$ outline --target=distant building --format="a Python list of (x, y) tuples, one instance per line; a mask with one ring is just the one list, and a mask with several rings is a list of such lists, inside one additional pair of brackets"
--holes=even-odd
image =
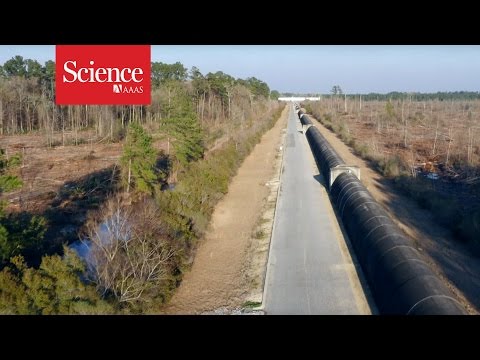
[(312, 101), (318, 101), (322, 99), (319, 97), (279, 97), (278, 100), (281, 101), (300, 102), (307, 100)]

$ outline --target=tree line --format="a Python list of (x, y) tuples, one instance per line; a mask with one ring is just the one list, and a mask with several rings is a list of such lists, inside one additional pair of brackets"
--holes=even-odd
[(471, 100), (480, 99), (480, 92), (468, 91), (456, 91), (452, 92), (442, 92), (430, 93), (408, 92), (391, 92), (384, 94), (377, 93), (359, 94), (348, 94), (347, 97), (357, 97), (361, 96), (363, 100), (369, 101), (370, 100), (386, 101), (391, 100), (398, 100), (421, 101), (437, 100), (441, 101), (462, 100)]
[[(261, 98), (269, 99), (272, 94), (274, 99), (278, 92), (272, 92), (266, 83), (254, 77), (245, 79), (235, 78), (220, 71), (204, 75), (194, 66), (190, 71), (180, 63), (170, 64), (159, 62), (151, 62), (152, 90), (153, 103), (149, 106), (58, 106), (54, 105), (55, 87), (55, 62), (50, 60), (41, 65), (37, 60), (27, 59), (17, 55), (0, 66), (0, 135), (6, 135), (38, 131), (44, 133), (48, 144), (54, 145), (53, 135), (55, 131), (74, 132), (72, 142), (78, 143), (78, 131), (90, 128), (95, 129), (97, 136), (114, 139), (125, 130), (127, 125), (135, 119), (143, 123), (152, 122), (169, 116), (169, 110), (174, 93), (178, 90), (178, 83), (185, 83), (184, 90), (194, 99), (196, 112), (202, 120), (211, 120), (216, 123), (228, 120), (239, 121), (243, 114), (239, 114), (234, 103), (244, 98), (250, 105)], [(166, 97), (166, 101), (162, 101), (162, 97)]]
[(301, 94), (295, 93), (283, 93), (279, 96), (292, 97), (316, 97), (320, 96), (324, 98), (329, 98), (338, 95), (344, 95), (348, 98), (352, 99), (361, 97), (363, 101), (378, 101), (399, 100), (420, 101), (437, 100), (441, 101), (464, 100), (471, 100), (480, 99), (480, 92), (472, 91), (434, 92), (436, 93), (405, 92), (400, 92), (396, 91), (385, 93), (356, 93), (346, 94), (339, 85), (335, 85), (330, 92), (326, 94), (316, 93)]

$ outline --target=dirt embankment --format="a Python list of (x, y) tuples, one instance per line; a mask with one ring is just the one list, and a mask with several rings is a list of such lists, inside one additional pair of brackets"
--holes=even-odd
[(254, 285), (249, 281), (251, 270), (245, 264), (261, 264), (261, 262), (252, 262), (250, 258), (253, 252), (252, 243), (258, 240), (253, 232), (262, 214), (270, 189), (267, 183), (271, 180), (275, 173), (275, 162), (280, 144), (282, 131), (285, 127), (288, 113), (287, 106), (274, 127), (265, 134), (249, 156), (245, 160), (229, 186), (228, 192), (218, 204), (213, 214), (209, 229), (199, 245), (192, 268), (184, 277), (180, 286), (163, 312), (170, 314), (191, 314), (202, 313), (224, 307), (233, 308), (241, 306), (247, 299)]
[(371, 168), (366, 162), (355, 155), (350, 148), (346, 145), (333, 133), (309, 115), (317, 128), (348, 165), (358, 165), (361, 169), (361, 179), (372, 195), (384, 207), (394, 220), (414, 241), (416, 246), (424, 255), (434, 270), (467, 308), (471, 314), (478, 314), (480, 307), (480, 259), (470, 254), (466, 246), (453, 240), (449, 230), (439, 226), (428, 211), (420, 208), (413, 200), (399, 193), (388, 180)]

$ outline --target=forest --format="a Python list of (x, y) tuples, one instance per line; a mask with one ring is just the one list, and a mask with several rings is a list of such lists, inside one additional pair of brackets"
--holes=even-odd
[(15, 56), (0, 67), (0, 314), (98, 314), (157, 313), (169, 299), (192, 262), (197, 244), (206, 230), (215, 205), (227, 191), (229, 182), (238, 167), (266, 131), (273, 126), (283, 108), (276, 100), (279, 94), (258, 78), (238, 79), (222, 72), (202, 74), (197, 68), (187, 69), (179, 62), (172, 64), (152, 62), (152, 103), (148, 106), (55, 106), (55, 63), (51, 61), (41, 64), (35, 60)]

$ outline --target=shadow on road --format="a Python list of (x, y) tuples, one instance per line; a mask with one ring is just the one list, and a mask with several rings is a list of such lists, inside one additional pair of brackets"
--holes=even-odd
[(319, 174), (318, 175), (314, 175), (313, 178), (327, 190), (328, 190), (327, 185), (325, 181), (325, 177), (324, 179), (323, 175)]

